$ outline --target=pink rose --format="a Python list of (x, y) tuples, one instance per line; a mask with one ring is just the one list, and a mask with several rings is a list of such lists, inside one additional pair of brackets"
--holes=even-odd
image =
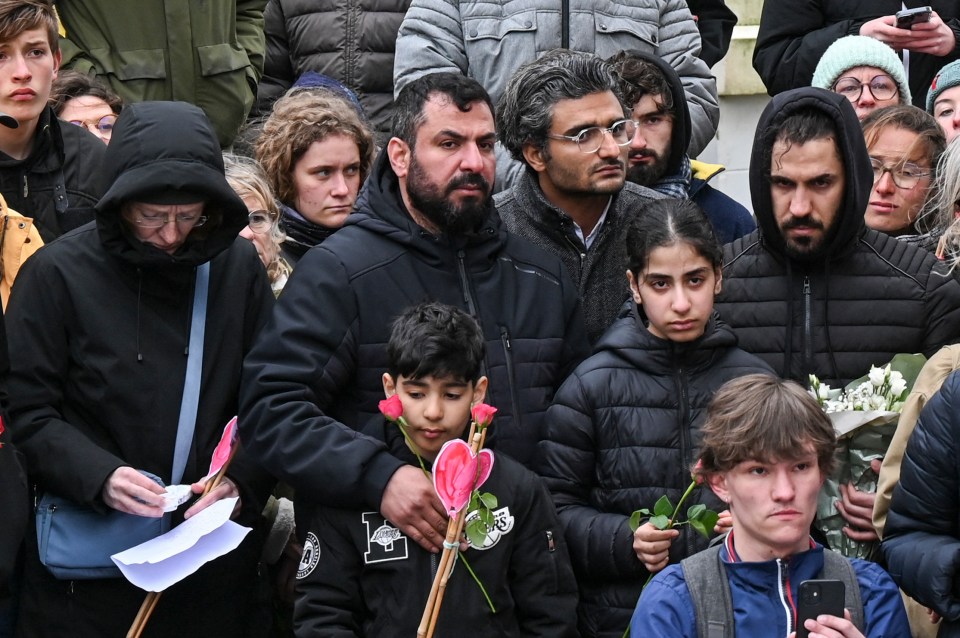
[(472, 407), (471, 412), (473, 420), (482, 428), (488, 426), (491, 422), (493, 417), (497, 411), (497, 408), (496, 408), (484, 403), (480, 403)]
[(384, 400), (380, 401), (378, 406), (380, 411), (389, 421), (394, 422), (401, 418), (403, 414), (403, 406), (399, 396), (395, 394), (394, 395)]
[(704, 480), (702, 473), (702, 459), (698, 459), (692, 473), (692, 477), (697, 485), (702, 485)]

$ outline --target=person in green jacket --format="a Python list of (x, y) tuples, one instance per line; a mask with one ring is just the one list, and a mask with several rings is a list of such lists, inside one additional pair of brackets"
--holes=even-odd
[(262, 74), (265, 45), (263, 30), (263, 11), (267, 0), (143, 0), (121, 3), (104, 0), (78, 0), (57, 3), (62, 29), (60, 45), (63, 67), (94, 75), (107, 84), (127, 103), (151, 100), (173, 100), (193, 103), (203, 110), (214, 126), (220, 145), (225, 148), (231, 145), (254, 102), (257, 85)]

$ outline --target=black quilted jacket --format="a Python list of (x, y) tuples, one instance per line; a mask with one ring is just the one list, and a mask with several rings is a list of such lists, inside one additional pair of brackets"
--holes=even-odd
[[(928, 251), (864, 227), (863, 216), (873, 179), (862, 134), (854, 112), (844, 97), (820, 89), (806, 88), (775, 96), (761, 117), (751, 160), (750, 177), (753, 202), (759, 230), (724, 246), (723, 289), (716, 302), (719, 313), (738, 335), (740, 347), (761, 357), (782, 376), (806, 383), (808, 374), (816, 374), (822, 381), (836, 387), (866, 374), (871, 366), (885, 364), (897, 353), (931, 353), (960, 338), (960, 285)], [(803, 261), (787, 257), (773, 211), (764, 148), (772, 144), (772, 133), (786, 116), (807, 105), (823, 111), (836, 121), (840, 136), (838, 144), (846, 172), (846, 193), (838, 214), (836, 230), (819, 259)]]

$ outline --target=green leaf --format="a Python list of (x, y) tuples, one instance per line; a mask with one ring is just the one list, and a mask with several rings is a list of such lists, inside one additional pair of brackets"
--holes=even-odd
[(654, 510), (654, 514), (657, 516), (669, 517), (674, 511), (674, 506), (666, 495), (664, 495), (655, 503)]
[(470, 496), (470, 499), (467, 507), (468, 511), (473, 511), (479, 508), (480, 504), (480, 499), (478, 491), (473, 491)]
[(646, 509), (647, 508), (644, 508), (637, 510), (642, 516), (650, 516), (651, 514), (650, 510)]
[(478, 521), (474, 520), (467, 524), (466, 529), (466, 535), (472, 545), (476, 547), (483, 547), (487, 537), (486, 528)]
[(708, 531), (710, 534), (719, 520), (719, 514), (711, 510), (707, 510), (704, 514), (700, 516), (698, 520), (702, 523)]
[(656, 528), (660, 530), (664, 530), (670, 528), (670, 521), (668, 516), (664, 515), (660, 515), (649, 518), (649, 522)]
[(479, 512), (479, 521), (488, 529), (492, 529), (495, 525), (495, 517), (493, 513), (489, 510), (481, 509)]
[(636, 532), (640, 525), (640, 522), (644, 515), (649, 515), (649, 512), (642, 510), (638, 510), (633, 512), (630, 518), (629, 522), (630, 528), (632, 532)]
[(493, 509), (498, 507), (498, 501), (495, 495), (490, 493), (483, 493), (479, 495), (479, 499), (483, 504), (486, 508)]
[(707, 510), (706, 506), (702, 504), (697, 504), (690, 507), (687, 511), (687, 516), (688, 520), (695, 520), (700, 518)]
[(709, 538), (710, 532), (713, 528), (707, 528), (701, 520), (690, 520), (688, 522), (691, 528), (692, 528), (706, 538)]

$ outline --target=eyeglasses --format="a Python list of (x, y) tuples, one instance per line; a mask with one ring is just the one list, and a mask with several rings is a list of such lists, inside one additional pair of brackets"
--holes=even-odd
[(864, 87), (867, 87), (874, 99), (879, 100), (887, 100), (892, 98), (898, 94), (898, 88), (893, 79), (886, 75), (876, 75), (867, 83), (861, 83), (858, 79), (851, 77), (843, 77), (837, 80), (833, 86), (833, 91), (846, 97), (849, 101), (854, 102), (860, 99)]
[(590, 127), (584, 129), (572, 136), (547, 133), (547, 138), (577, 142), (579, 151), (583, 153), (593, 153), (600, 149), (603, 143), (605, 134), (609, 133), (614, 141), (619, 146), (626, 146), (632, 141), (637, 129), (637, 123), (629, 119), (625, 119), (614, 122), (609, 128), (599, 127)]
[(171, 222), (181, 225), (190, 225), (193, 227), (200, 227), (209, 219), (205, 216), (201, 215), (184, 214), (177, 214), (172, 217), (164, 214), (145, 214), (137, 210), (132, 221), (136, 225), (146, 228), (160, 228)]
[(922, 178), (931, 176), (931, 172), (920, 167), (912, 163), (904, 163), (894, 167), (885, 166), (879, 158), (870, 158), (875, 183), (879, 182), (885, 172), (889, 172), (896, 187), (907, 190), (915, 187)]
[(256, 210), (249, 213), (248, 218), (248, 225), (255, 234), (263, 234), (267, 232), (271, 229), (273, 222), (272, 218), (266, 210)]
[(95, 121), (91, 120), (70, 120), (69, 123), (78, 126), (84, 127), (92, 132), (97, 133), (104, 138), (111, 138), (112, 131), (117, 119), (117, 114), (106, 115)]

